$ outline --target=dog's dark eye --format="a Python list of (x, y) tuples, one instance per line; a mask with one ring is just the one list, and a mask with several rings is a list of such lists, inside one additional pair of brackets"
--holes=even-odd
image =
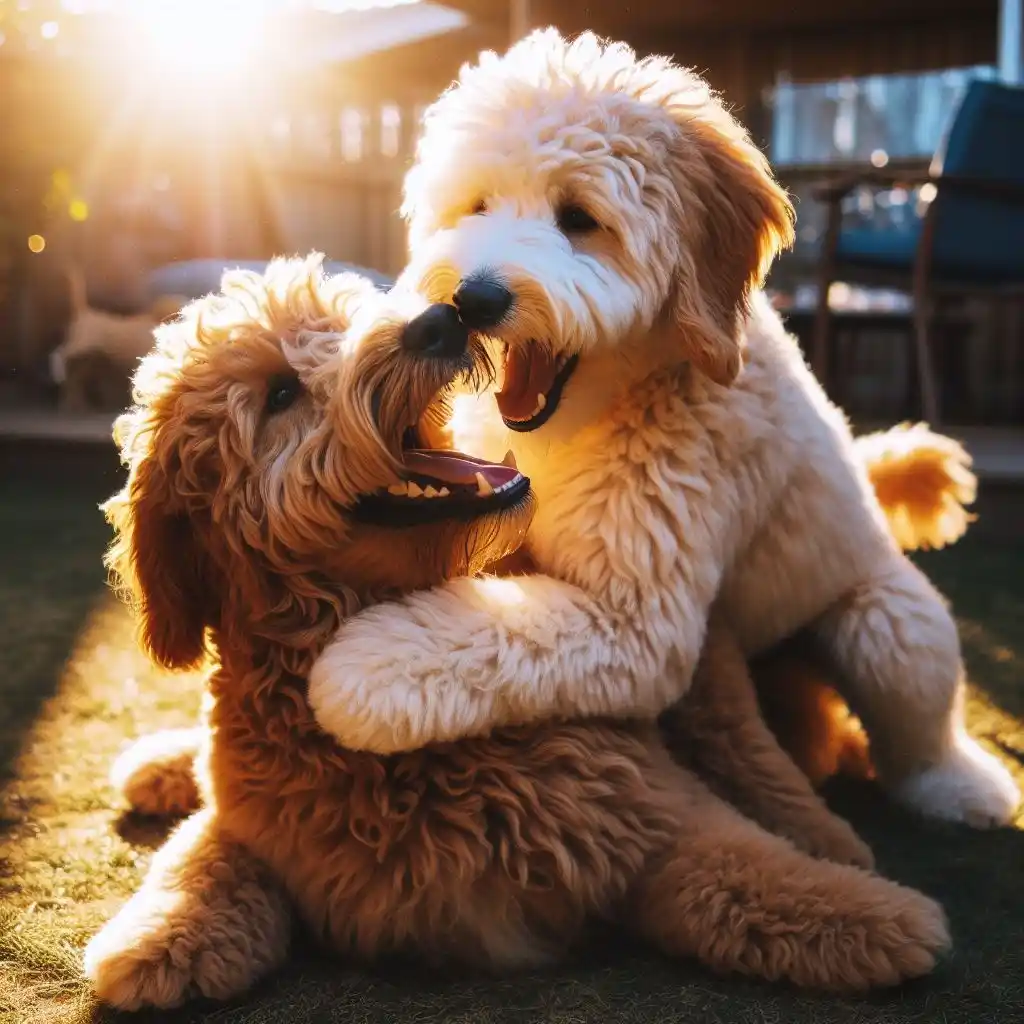
[(275, 414), (286, 410), (293, 405), (302, 392), (302, 386), (297, 377), (280, 377), (272, 380), (268, 389), (266, 400), (266, 409), (268, 413)]
[(486, 200), (480, 198), (474, 205), (471, 211), (473, 215), (482, 215), (486, 214), (488, 209)]
[(570, 234), (588, 233), (597, 230), (600, 226), (597, 220), (583, 208), (574, 204), (568, 204), (559, 208), (557, 212), (557, 223), (559, 228), (563, 233)]

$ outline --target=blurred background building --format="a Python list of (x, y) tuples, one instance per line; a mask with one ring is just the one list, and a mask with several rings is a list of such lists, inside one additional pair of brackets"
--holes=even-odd
[[(815, 191), (823, 182), (864, 167), (906, 173), (909, 183), (926, 171), (969, 82), (979, 79), (1021, 80), (1021, 0), (692, 0), (677, 4), (532, 0), (0, 0), (0, 403), (52, 402), (51, 352), (67, 333), (71, 274), (83, 275), (90, 305), (115, 314), (141, 311), (152, 301), (162, 268), (187, 262), (196, 273), (173, 279), (186, 291), (204, 290), (220, 265), (317, 248), (331, 258), (389, 274), (399, 270), (405, 257), (404, 229), (397, 215), (402, 176), (409, 163), (422, 110), (482, 48), (502, 49), (529, 28), (553, 23), (567, 33), (589, 28), (704, 70), (767, 150), (780, 176), (798, 199), (798, 244), (779, 264), (770, 285), (801, 338), (811, 330), (826, 217)], [(907, 290), (856, 287), (839, 280), (831, 287), (839, 398), (865, 421), (917, 414)], [(1024, 425), (1024, 349), (1020, 301), (989, 302), (966, 296), (956, 305), (949, 329), (969, 353), (954, 419), (993, 425)], [(887, 187), (853, 188), (842, 201), (843, 224), (883, 230), (919, 217), (935, 186), (895, 182)]]

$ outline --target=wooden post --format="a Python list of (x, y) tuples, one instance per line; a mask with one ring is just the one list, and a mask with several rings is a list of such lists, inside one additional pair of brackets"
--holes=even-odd
[(514, 44), (525, 36), (530, 28), (530, 0), (510, 0), (510, 44)]
[(811, 353), (811, 366), (821, 385), (833, 399), (837, 400), (831, 389), (833, 382), (830, 378), (831, 312), (828, 299), (831, 285), (835, 280), (837, 261), (837, 253), (842, 220), (842, 194), (828, 197), (827, 224), (819, 256), (817, 305)]
[(930, 284), (933, 240), (935, 228), (934, 204), (930, 204), (925, 213), (913, 269), (913, 318), (914, 344), (923, 417), (932, 429), (938, 430), (940, 426), (939, 395), (929, 331), (933, 311)]

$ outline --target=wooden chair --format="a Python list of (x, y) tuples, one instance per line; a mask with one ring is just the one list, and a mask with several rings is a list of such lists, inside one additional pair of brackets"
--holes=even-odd
[[(969, 86), (929, 172), (916, 176), (869, 168), (817, 188), (816, 197), (827, 204), (828, 214), (819, 270), (819, 290), (811, 362), (823, 385), (829, 387), (830, 286), (837, 280), (869, 286), (909, 289), (913, 298), (913, 339), (923, 416), (934, 427), (939, 425), (941, 410), (929, 330), (940, 297), (953, 293), (998, 293), (1024, 285), (1024, 88), (977, 80)], [(930, 182), (936, 189), (922, 216), (914, 216), (908, 225), (881, 229), (842, 227), (842, 203), (856, 189), (922, 185)]]

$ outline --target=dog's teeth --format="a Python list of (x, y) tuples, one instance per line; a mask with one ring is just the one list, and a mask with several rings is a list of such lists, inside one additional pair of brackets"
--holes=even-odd
[(390, 485), (387, 489), (390, 494), (397, 496), (407, 496), (407, 483), (403, 482), (402, 483)]
[(411, 497), (421, 497), (424, 492), (414, 481), (408, 481), (408, 495)]
[(424, 488), (423, 493), (425, 497), (430, 498), (436, 497), (440, 494), (432, 485), (428, 485)]
[(482, 497), (487, 497), (494, 494), (494, 489), (485, 478), (482, 473), (478, 472), (475, 475), (477, 486), (477, 494)]
[(438, 493), (438, 496), (442, 497), (446, 497), (450, 495), (450, 490), (446, 487), (442, 487)]
[(547, 400), (545, 394), (541, 393), (537, 397), (537, 407), (538, 411), (542, 410), (545, 408)]
[(514, 454), (512, 450), (508, 450), (502, 462), (503, 465), (510, 468), (516, 469), (518, 468)]
[(514, 478), (501, 485), (495, 492), (499, 494), (512, 488), (521, 481), (523, 480), (522, 474), (517, 472)]

